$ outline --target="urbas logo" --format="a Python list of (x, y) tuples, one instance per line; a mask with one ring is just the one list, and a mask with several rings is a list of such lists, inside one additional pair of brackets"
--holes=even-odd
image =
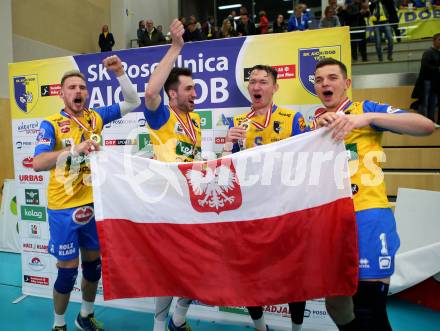
[(90, 206), (84, 206), (78, 208), (73, 212), (72, 217), (73, 221), (77, 224), (84, 225), (90, 222), (90, 221), (94, 216), (94, 209)]
[(223, 211), (234, 210), (240, 208), (242, 201), (242, 195), (240, 185), (237, 176), (236, 171), (231, 159), (220, 159), (202, 163), (187, 164), (183, 163), (178, 165), (179, 169), (187, 181), (189, 188), (190, 197), (192, 206), (197, 212), (214, 212), (218, 214)]

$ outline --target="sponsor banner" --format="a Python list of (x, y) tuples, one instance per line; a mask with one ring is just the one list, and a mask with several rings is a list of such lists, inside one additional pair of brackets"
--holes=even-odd
[(47, 240), (35, 239), (27, 238), (23, 238), (22, 241), (22, 251), (24, 252), (35, 253), (48, 254), (48, 245)]
[(13, 119), (12, 124), (12, 133), (14, 137), (18, 137), (35, 138), (35, 141), (39, 132), (39, 128), (41, 123), (41, 119), (39, 118), (30, 118), (28, 119)]
[(21, 137), (15, 136), (14, 135), (13, 146), (14, 153), (28, 153), (28, 155), (33, 155), (36, 144), (37, 143), (35, 138), (29, 137)]
[(431, 7), (417, 8), (413, 7), (412, 9), (407, 8), (398, 10), (399, 23), (399, 27), (403, 33), (402, 32), (402, 36), (408, 40), (412, 40), (426, 38), (432, 38), (433, 35), (439, 31), (440, 27), (440, 6), (429, 6)]
[(33, 221), (46, 222), (47, 218), (46, 209), (45, 207), (37, 206), (32, 206), (22, 205), (20, 206), (21, 214), (21, 219), (24, 221)]
[(49, 174), (48, 172), (35, 172), (32, 170), (27, 171), (29, 172), (20, 172), (16, 169), (16, 183), (19, 185), (44, 185), (48, 182)]
[(10, 179), (4, 179), (1, 201), (0, 220), (0, 251), (5, 251), (19, 253), (20, 251), (20, 242), (18, 222), (17, 201), (17, 190), (15, 181)]
[(115, 133), (126, 133), (134, 129), (141, 127), (145, 127), (145, 122), (139, 120), (142, 118), (143, 119), (144, 117), (142, 113), (130, 113), (121, 118), (116, 120), (109, 123), (104, 126), (103, 134), (105, 135)]

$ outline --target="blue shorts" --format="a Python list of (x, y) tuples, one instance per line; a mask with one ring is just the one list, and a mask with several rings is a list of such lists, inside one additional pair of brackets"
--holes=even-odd
[(50, 235), (49, 246), (49, 253), (54, 256), (59, 260), (70, 260), (79, 257), (79, 247), (94, 250), (99, 250), (99, 244), (95, 220), (93, 204), (88, 204), (83, 206), (65, 209), (57, 210), (48, 209), (48, 215)]
[(356, 219), (358, 227), (359, 253), (359, 279), (377, 279), (390, 277), (394, 272), (394, 257), (400, 245), (400, 240), (397, 233), (396, 224), (392, 210), (389, 208), (373, 208), (356, 212)]

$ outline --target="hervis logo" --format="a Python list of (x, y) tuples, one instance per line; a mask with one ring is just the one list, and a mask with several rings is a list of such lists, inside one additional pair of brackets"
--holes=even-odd
[(17, 76), (13, 77), (13, 81), (14, 95), (15, 101), (20, 110), (27, 114), (33, 109), (37, 103), (39, 96), (38, 82), (36, 73), (29, 75)]
[(28, 205), (39, 205), (40, 203), (39, 194), (39, 190), (37, 189), (25, 189), (25, 203)]
[(46, 220), (46, 209), (45, 207), (35, 206), (29, 206), (23, 205), (25, 206), (21, 206), (21, 218), (22, 220), (33, 221), (38, 221), (45, 222)]

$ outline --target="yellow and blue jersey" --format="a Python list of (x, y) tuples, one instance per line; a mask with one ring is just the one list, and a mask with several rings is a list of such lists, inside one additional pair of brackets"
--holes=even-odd
[[(148, 126), (155, 159), (165, 162), (191, 162), (200, 158), (201, 152), (201, 124), (199, 114), (192, 112), (189, 113), (195, 132), (197, 140), (195, 145), (189, 136), (185, 132), (177, 117), (178, 115), (170, 111), (168, 106), (162, 104), (154, 111), (149, 110), (145, 106), (144, 113)], [(180, 117), (187, 127), (189, 125), (185, 117)]]
[[(266, 128), (261, 129), (252, 124), (248, 125), (246, 133), (245, 148), (251, 148), (259, 145), (263, 145), (279, 141), (295, 135), (310, 131), (310, 130), (302, 114), (296, 111), (279, 107), (277, 105), (273, 105), (271, 111), (272, 112), (270, 121)], [(234, 116), (233, 121), (230, 125), (230, 127), (236, 127), (247, 121), (247, 114), (246, 113)], [(252, 116), (251, 120), (263, 125), (267, 115)], [(239, 151), (238, 143), (234, 143), (232, 153)]]
[[(61, 112), (49, 116), (43, 120), (40, 126), (40, 132), (37, 138), (37, 144), (35, 149), (34, 156), (38, 155), (45, 152), (57, 151), (72, 145), (76, 145), (89, 138), (92, 133), (100, 134), (104, 125), (112, 121), (121, 117), (119, 103), (111, 106), (85, 110), (82, 117), (76, 117), (88, 131), (82, 128), (62, 110)], [(88, 204), (93, 202), (89, 162), (88, 157), (82, 155), (72, 158), (69, 157), (66, 164), (61, 168), (58, 166), (50, 170), (50, 176), (47, 193), (48, 199), (48, 208), (56, 210), (76, 207)], [(92, 124), (95, 123), (94, 129)]]
[[(384, 154), (381, 142), (383, 133), (387, 129), (372, 125), (352, 130), (345, 140), (346, 149), (350, 154), (350, 160), (349, 165), (351, 176), (352, 188), (355, 211), (358, 211), (373, 208), (390, 208), (388, 200), (382, 171), (379, 162)], [(381, 104), (369, 101), (353, 102), (344, 110), (345, 114), (349, 114), (358, 115), (366, 113), (404, 113), (404, 110), (398, 109), (385, 104)]]

